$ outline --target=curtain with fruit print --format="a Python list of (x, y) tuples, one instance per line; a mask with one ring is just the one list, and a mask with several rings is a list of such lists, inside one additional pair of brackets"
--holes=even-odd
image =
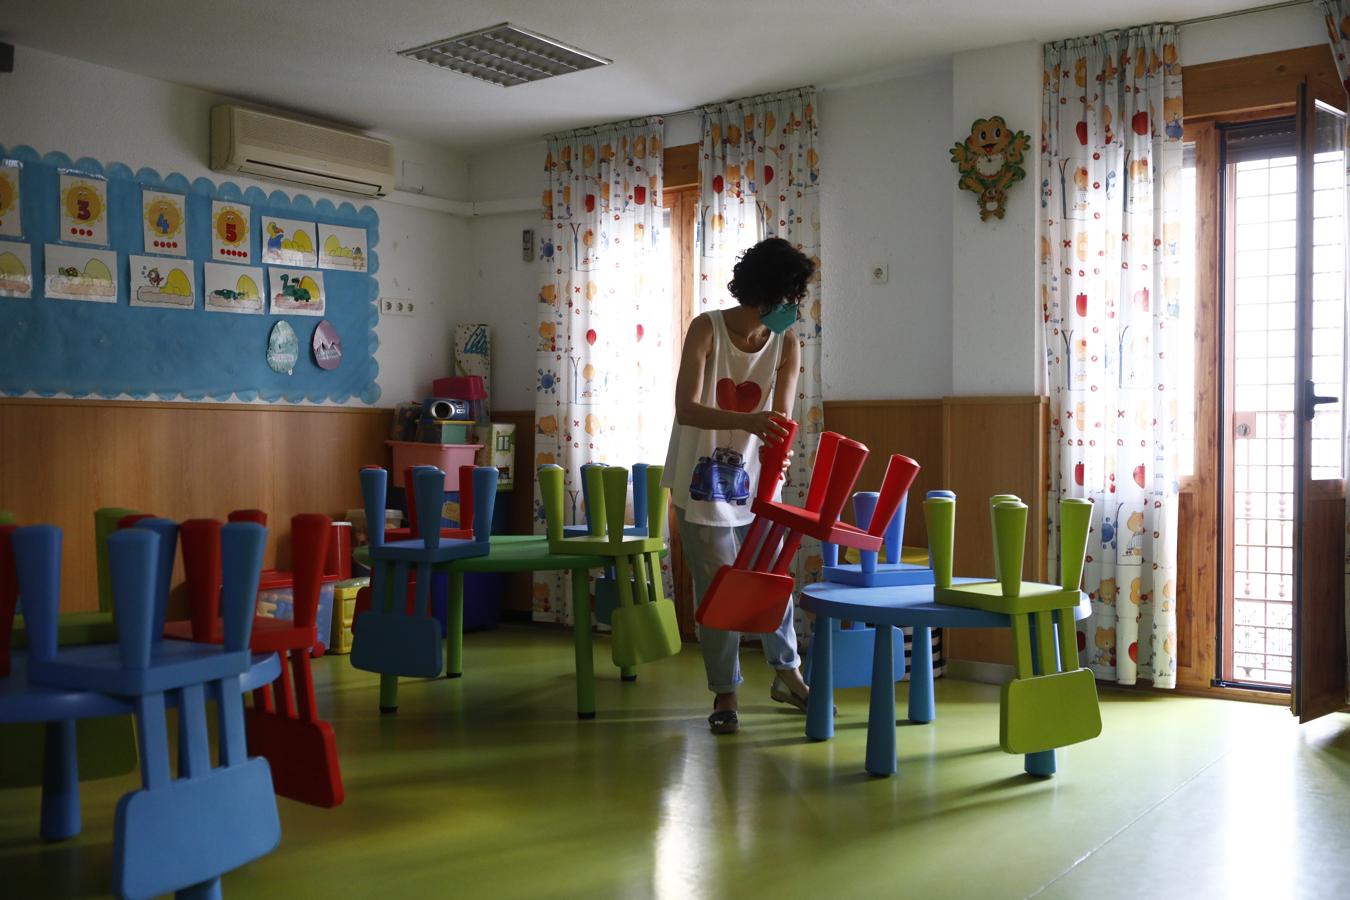
[[(1319, 5), (1324, 15), (1332, 51), (1339, 74), (1346, 89), (1350, 93), (1350, 4), (1343, 0), (1319, 0)], [(1347, 684), (1350, 684), (1350, 540), (1347, 540), (1344, 563), (1344, 573), (1346, 589), (1346, 638)], [(1350, 471), (1350, 430), (1347, 430), (1346, 453), (1347, 471)], [(1347, 156), (1347, 197), (1350, 197), (1350, 156)], [(1346, 532), (1350, 536), (1350, 503), (1347, 509)], [(1350, 240), (1346, 240), (1347, 253), (1350, 253)], [(1350, 130), (1347, 134), (1347, 145), (1350, 146)], [(1350, 265), (1346, 265), (1346, 271), (1350, 273)], [(1345, 357), (1350, 363), (1350, 353)], [(1350, 693), (1346, 699), (1350, 703)]]
[[(736, 304), (726, 287), (740, 253), (765, 237), (782, 237), (815, 261), (818, 267), (801, 304), (793, 334), (801, 346), (801, 369), (793, 418), (800, 423), (793, 460), (783, 491), (784, 501), (802, 506), (823, 421), (820, 378), (821, 324), (818, 124), (814, 88), (803, 88), (708, 106), (703, 109), (700, 206), (697, 243), (698, 313)], [(817, 580), (821, 565), (818, 542), (806, 540), (796, 558), (794, 571), (799, 583)], [(806, 633), (806, 616), (796, 616), (798, 633)]]
[[(1182, 160), (1182, 81), (1175, 26), (1153, 25), (1045, 45), (1040, 210), (1043, 216), (1039, 283), (1045, 333), (1050, 411), (1050, 534), (1057, 535), (1058, 498), (1087, 496), (1095, 505), (1084, 580), (1094, 614), (1079, 624), (1081, 658), (1099, 678), (1171, 688), (1176, 679), (1177, 359), (1181, 267), (1178, 252)], [(1058, 571), (1057, 540), (1052, 540), (1051, 571)]]
[[(556, 464), (565, 470), (566, 524), (584, 524), (580, 470), (584, 463), (601, 462), (631, 468), (636, 462), (660, 463), (664, 458), (673, 412), (674, 350), (668, 332), (668, 282), (662, 232), (662, 119), (648, 118), (627, 123), (581, 130), (549, 139), (545, 164), (549, 184), (543, 196), (544, 223), (539, 250), (541, 282), (536, 370), (535, 465)], [(571, 623), (573, 602), (566, 573), (538, 573), (534, 582), (533, 617), (536, 621)], [(543, 512), (535, 483), (536, 532), (544, 532)]]

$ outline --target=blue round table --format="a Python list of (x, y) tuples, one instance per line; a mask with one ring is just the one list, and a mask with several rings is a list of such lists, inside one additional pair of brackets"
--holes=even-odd
[[(865, 622), (875, 627), (875, 637), (865, 763), (867, 773), (887, 777), (897, 770), (894, 682), (903, 673), (904, 657), (897, 661), (902, 670), (896, 673), (891, 628), (913, 627), (908, 719), (915, 723), (930, 723), (935, 717), (931, 644), (931, 628), (1008, 628), (1011, 623), (1007, 615), (933, 602), (933, 585), (859, 587), (820, 581), (802, 588), (800, 606), (815, 614), (806, 737), (826, 741), (834, 735), (832, 619)], [(1047, 777), (1055, 772), (1055, 754), (1053, 750), (1026, 755), (1026, 772)], [(1085, 619), (1091, 614), (1090, 602), (1084, 593), (1074, 614), (1075, 621)], [(954, 583), (966, 583), (988, 579), (955, 578)]]

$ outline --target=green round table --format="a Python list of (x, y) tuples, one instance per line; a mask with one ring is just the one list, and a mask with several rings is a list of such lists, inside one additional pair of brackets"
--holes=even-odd
[[(490, 537), (491, 551), (485, 556), (459, 559), (433, 566), (434, 570), (447, 572), (449, 577), (448, 617), (446, 633), (447, 678), (460, 677), (463, 672), (463, 636), (464, 574), (470, 572), (499, 574), (542, 571), (567, 571), (571, 573), (574, 597), (590, 597), (589, 571), (613, 565), (614, 558), (596, 555), (552, 554), (545, 535), (503, 535)], [(577, 690), (577, 716), (583, 719), (595, 718), (594, 662), (591, 618), (588, 602), (585, 616), (575, 614), (573, 623)], [(382, 709), (396, 708), (398, 700), (398, 675), (381, 675), (380, 705)], [(362, 547), (353, 552), (356, 562), (369, 565), (368, 548)], [(626, 667), (620, 670), (624, 681), (636, 680), (636, 670)]]

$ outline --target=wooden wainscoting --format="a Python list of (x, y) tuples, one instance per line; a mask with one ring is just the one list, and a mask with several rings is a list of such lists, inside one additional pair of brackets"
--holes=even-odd
[[(889, 455), (897, 452), (914, 457), (923, 467), (912, 490), (905, 530), (905, 544), (923, 546), (927, 541), (920, 499), (929, 489), (946, 488), (958, 493), (956, 570), (962, 574), (992, 577), (993, 554), (986, 500), (991, 494), (1008, 492), (1022, 497), (1030, 508), (1025, 568), (1026, 578), (1044, 577), (1047, 545), (1045, 497), (1048, 485), (1047, 428), (1048, 400), (1038, 396), (989, 396), (915, 400), (831, 401), (825, 402), (825, 427), (862, 441), (872, 452), (859, 480), (860, 490), (878, 487)], [(997, 663), (1011, 663), (1011, 647), (1007, 630), (962, 630), (951, 631), (946, 644), (948, 658)]]
[(340, 517), (362, 504), (357, 470), (365, 463), (389, 464), (390, 409), (56, 400), (0, 399), (0, 507), (11, 510), (21, 523), (51, 523), (64, 529), (62, 608), (69, 611), (98, 609), (92, 514), (100, 506), (122, 506), (181, 520), (197, 517), (223, 518), (234, 508), (259, 508), (268, 512), (271, 524), (265, 565), (288, 565), (288, 519), (298, 512), (319, 512)]

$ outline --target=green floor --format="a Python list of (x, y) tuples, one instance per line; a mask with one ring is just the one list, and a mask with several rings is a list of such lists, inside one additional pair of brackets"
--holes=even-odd
[[(997, 688), (947, 680), (937, 684), (938, 722), (899, 728), (900, 773), (888, 780), (862, 774), (867, 691), (839, 691), (838, 735), (829, 743), (806, 743), (801, 716), (769, 701), (763, 660), (747, 652), (740, 735), (714, 739), (703, 722), (709, 705), (697, 648), (642, 670), (637, 684), (621, 684), (608, 665), (608, 644), (599, 640), (598, 719), (575, 720), (571, 635), (561, 631), (510, 627), (466, 639), (466, 678), (405, 683), (397, 716), (377, 715), (377, 678), (351, 669), (343, 656), (318, 662), (320, 704), (336, 728), (348, 797), (341, 808), (325, 811), (279, 800), (284, 837), (275, 853), (224, 879), (227, 898), (643, 898), (889, 898), (1345, 897), (1350, 894), (1350, 716), (1342, 715), (1299, 729), (1281, 707), (1106, 691), (1102, 738), (1062, 753), (1060, 775), (1049, 781), (1030, 780), (997, 746)], [(84, 784), (84, 834), (63, 845), (36, 841), (37, 790), (0, 791), (0, 898), (99, 896), (109, 881), (113, 804), (136, 780), (124, 778)]]

